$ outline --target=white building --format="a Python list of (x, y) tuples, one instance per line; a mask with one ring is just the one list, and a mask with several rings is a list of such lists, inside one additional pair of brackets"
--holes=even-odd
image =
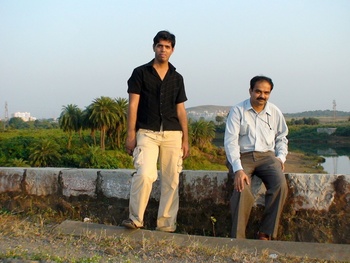
[(17, 112), (13, 114), (12, 117), (17, 117), (22, 118), (22, 120), (26, 122), (29, 121), (33, 121), (37, 119), (35, 117), (31, 117), (29, 112)]

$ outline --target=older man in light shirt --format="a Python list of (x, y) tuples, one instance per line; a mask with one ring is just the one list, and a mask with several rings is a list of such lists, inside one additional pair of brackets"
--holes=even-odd
[(245, 232), (254, 200), (250, 185), (252, 176), (254, 175), (259, 177), (265, 185), (267, 190), (265, 196), (265, 208), (257, 238), (261, 240), (268, 240), (276, 238), (278, 229), (279, 221), (288, 190), (286, 179), (283, 173), (284, 169), (284, 164), (288, 151), (288, 141), (286, 137), (288, 133), (288, 128), (282, 113), (276, 106), (268, 101), (274, 84), (270, 78), (263, 76), (257, 76), (251, 79), (249, 92), (250, 98), (232, 107), (227, 120), (224, 140), (224, 144), (228, 162), (229, 174), (233, 176), (234, 182), (234, 189), (230, 201), (230, 205), (232, 216), (232, 227), (231, 236), (234, 238), (246, 238)]

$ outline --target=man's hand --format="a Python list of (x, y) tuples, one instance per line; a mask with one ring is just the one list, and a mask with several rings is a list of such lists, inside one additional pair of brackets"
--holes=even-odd
[(188, 157), (189, 157), (190, 154), (189, 145), (188, 143), (184, 143), (183, 141), (182, 146), (183, 155), (182, 158), (185, 159)]
[(126, 139), (126, 143), (125, 145), (126, 151), (131, 157), (133, 154), (134, 149), (136, 146), (136, 135), (128, 135)]
[(244, 171), (245, 170), (240, 170), (236, 172), (235, 171), (234, 182), (234, 189), (239, 192), (242, 192), (245, 186), (245, 184), (250, 185), (250, 181), (249, 178)]

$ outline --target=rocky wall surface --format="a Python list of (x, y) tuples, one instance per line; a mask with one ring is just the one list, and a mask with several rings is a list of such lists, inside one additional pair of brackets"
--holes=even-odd
[[(60, 201), (63, 203), (55, 206), (67, 212), (70, 206), (75, 207), (81, 217), (91, 217), (98, 218), (99, 222), (118, 225), (123, 218), (127, 217), (129, 191), (134, 170), (124, 169), (109, 170), (99, 169), (38, 168), (10, 168), (0, 167), (0, 195), (10, 198), (17, 196), (28, 196), (52, 203)], [(291, 173), (285, 174), (289, 187), (289, 192), (281, 222), (280, 238), (286, 240), (343, 243), (350, 243), (350, 239), (343, 232), (350, 233), (349, 219), (350, 211), (350, 175), (310, 174), (296, 174)], [(232, 191), (232, 182), (228, 177), (227, 172), (215, 171), (184, 170), (181, 174), (179, 191), (180, 195), (180, 206), (178, 218), (178, 231), (195, 234), (229, 236), (230, 226), (229, 198)], [(252, 183), (252, 189), (256, 196), (256, 204), (252, 211), (251, 220), (247, 229), (247, 237), (253, 237), (254, 233), (258, 226), (261, 213), (264, 203), (264, 194), (265, 188), (257, 177)], [(145, 219), (149, 224), (145, 226), (153, 229), (160, 193), (159, 181), (155, 181)], [(8, 208), (10, 202), (11, 208), (22, 205), (2, 198), (2, 207)], [(309, 229), (315, 230), (307, 234), (300, 227), (301, 221)], [(339, 225), (343, 227), (341, 231), (335, 230)], [(85, 204), (80, 207), (79, 202)], [(210, 219), (215, 218), (215, 222)]]

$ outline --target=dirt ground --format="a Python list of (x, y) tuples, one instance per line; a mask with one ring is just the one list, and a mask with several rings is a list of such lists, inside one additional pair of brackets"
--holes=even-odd
[(318, 158), (316, 157), (311, 157), (306, 155), (302, 153), (293, 152), (289, 152), (287, 158), (285, 165), (285, 173), (324, 173), (323, 167), (318, 165)]

